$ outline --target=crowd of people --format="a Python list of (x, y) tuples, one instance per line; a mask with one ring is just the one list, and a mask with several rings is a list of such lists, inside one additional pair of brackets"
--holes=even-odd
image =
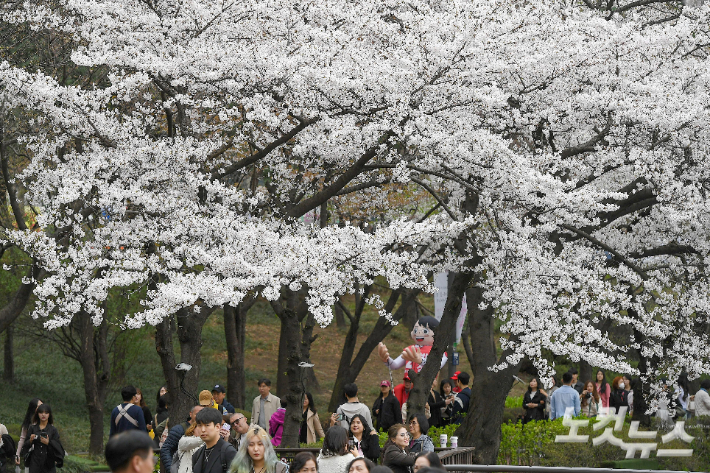
[[(628, 375), (616, 376), (610, 385), (603, 370), (597, 370), (594, 381), (588, 380), (583, 383), (579, 381), (577, 369), (571, 368), (568, 372), (564, 373), (560, 383), (557, 377), (553, 377), (553, 386), (547, 391), (540, 386), (537, 377), (531, 380), (521, 402), (525, 412), (522, 419), (524, 423), (532, 420), (555, 419), (568, 413), (574, 416), (595, 417), (604, 411), (618, 413), (620, 409), (625, 408), (627, 413), (633, 413), (634, 387), (638, 380)], [(710, 415), (710, 396), (707, 391), (710, 387), (710, 380), (702, 380), (700, 390), (694, 395), (690, 394), (689, 382), (686, 374), (682, 373), (677, 381), (678, 389), (670, 397), (670, 404), (661, 405), (657, 415), (675, 418), (686, 419), (696, 415), (701, 416)], [(663, 388), (666, 392), (670, 389), (666, 379), (662, 379)]]
[[(198, 405), (193, 406), (186, 421), (170, 426), (170, 416), (152, 416), (140, 406), (140, 396), (136, 388), (127, 385), (121, 392), (124, 402), (114, 408), (111, 418), (111, 435), (105, 451), (107, 463), (113, 472), (149, 473), (154, 467), (150, 453), (158, 443), (160, 451), (161, 472), (169, 473), (403, 473), (443, 471), (432, 440), (427, 435), (430, 425), (444, 423), (445, 410), (449, 410), (446, 423), (456, 421), (458, 412), (464, 408), (462, 399), (471, 399), (467, 373), (457, 373), (455, 379), (440, 383), (438, 392), (432, 385), (427, 412), (437, 411), (437, 416), (419, 414), (411, 415), (405, 425), (403, 414), (406, 409), (406, 398), (395, 396), (390, 390), (389, 382), (381, 382), (381, 394), (371, 410), (358, 399), (358, 386), (352, 383), (343, 387), (346, 400), (328, 420), (330, 425), (324, 434), (311, 393), (304, 394), (299, 439), (300, 443), (313, 443), (323, 438), (323, 444), (318, 456), (308, 452), (298, 453), (289, 465), (278, 460), (274, 448), (280, 445), (284, 425), (286, 403), (270, 392), (271, 382), (267, 379), (258, 380), (259, 394), (253, 401), (251, 423), (241, 412), (229, 412), (218, 384), (213, 391), (201, 391)], [(388, 440), (382, 449), (375, 425), (386, 428)], [(165, 397), (166, 391), (158, 394), (159, 405), (168, 408)], [(408, 384), (399, 394), (408, 396), (412, 384)], [(456, 402), (462, 405), (457, 411)]]
[[(153, 470), (153, 448), (159, 448), (162, 473), (405, 473), (433, 471), (441, 467), (432, 439), (427, 435), (430, 428), (459, 423), (468, 411), (471, 398), (470, 377), (466, 372), (458, 372), (451, 378), (432, 382), (424, 413), (406, 414), (412, 383), (406, 373), (401, 384), (392, 388), (388, 379), (380, 382), (380, 393), (371, 408), (360, 401), (356, 383), (344, 385), (344, 401), (326, 421), (329, 425), (325, 433), (311, 393), (306, 392), (303, 397), (299, 444), (316, 443), (323, 437), (323, 445), (317, 457), (307, 452), (298, 453), (289, 466), (278, 460), (274, 448), (281, 445), (287, 403), (271, 393), (271, 381), (265, 378), (258, 380), (259, 395), (252, 401), (251, 420), (226, 401), (226, 390), (220, 384), (199, 393), (199, 403), (191, 409), (186, 419), (171, 419), (167, 388), (161, 387), (156, 396), (157, 408), (154, 416), (147, 407), (141, 390), (128, 385), (121, 390), (122, 402), (111, 411), (110, 438), (106, 448), (106, 459), (113, 472), (147, 473)], [(595, 417), (607, 408), (617, 413), (622, 407), (633, 411), (633, 388), (637, 381), (628, 376), (616, 376), (610, 384), (602, 370), (596, 371), (595, 380), (579, 381), (577, 370), (571, 369), (546, 392), (535, 377), (530, 382), (521, 402), (525, 412), (523, 421), (553, 419), (569, 414)], [(1, 447), (15, 453), (16, 465), (24, 458), (26, 473), (54, 473), (62, 463), (64, 453), (49, 405), (36, 398), (29, 403), (17, 447), (0, 423)], [(710, 380), (702, 381), (700, 390), (691, 396), (687, 376), (682, 374), (670, 408), (674, 410), (672, 417), (710, 416)], [(387, 433), (388, 441), (380, 448), (378, 429)]]

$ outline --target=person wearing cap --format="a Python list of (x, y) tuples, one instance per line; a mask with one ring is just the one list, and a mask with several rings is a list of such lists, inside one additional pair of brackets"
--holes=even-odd
[(461, 390), (456, 395), (452, 413), (452, 422), (458, 424), (462, 423), (463, 415), (468, 414), (472, 393), (469, 387), (470, 375), (464, 372), (460, 372), (457, 376), (456, 384)]
[(221, 406), (215, 401), (211, 392), (207, 390), (202, 390), (199, 395), (199, 404), (204, 408), (210, 407), (216, 409), (222, 415), (227, 415), (229, 414), (224, 407)]
[(235, 410), (234, 406), (226, 400), (226, 389), (221, 384), (216, 384), (212, 389), (212, 396), (217, 405), (221, 407), (225, 410), (230, 414), (234, 414)]
[[(406, 372), (405, 373), (403, 379), (403, 383), (396, 386), (393, 389), (395, 397), (396, 397), (400, 404), (400, 409), (407, 401), (413, 385), (410, 378)], [(398, 421), (399, 424), (402, 421)]]
[(458, 375), (462, 372), (457, 370), (451, 378), (453, 386), (452, 392), (457, 393), (461, 392), (461, 388), (459, 387), (458, 386)]
[(105, 448), (105, 456), (106, 462), (112, 473), (152, 473), (156, 462), (153, 452), (153, 443), (146, 431), (134, 430), (128, 430), (110, 437)]
[(380, 385), (380, 394), (373, 405), (372, 409), (373, 417), (376, 422), (375, 428), (380, 429), (386, 432), (393, 425), (400, 422), (401, 416), (401, 407), (399, 402), (392, 392), (389, 380), (383, 380)]

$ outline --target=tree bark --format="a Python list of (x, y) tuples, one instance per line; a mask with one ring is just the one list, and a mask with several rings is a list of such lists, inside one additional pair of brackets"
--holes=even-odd
[(90, 435), (89, 454), (94, 457), (103, 455), (104, 421), (103, 412), (107, 394), (107, 389), (110, 378), (111, 365), (107, 350), (108, 324), (105, 317), (99, 327), (94, 327), (90, 315), (83, 311), (75, 316), (75, 321), (79, 337), (80, 355), (79, 361), (82, 368), (84, 389), (87, 408), (89, 413), (90, 427)]
[(306, 372), (299, 365), (304, 359), (301, 352), (302, 336), (301, 323), (308, 314), (305, 298), (307, 292), (306, 288), (296, 292), (283, 287), (280, 299), (270, 303), (281, 320), (281, 334), (280, 347), (284, 352), (286, 382), (282, 385), (282, 392), (281, 399), (286, 401), (287, 405), (282, 438), (281, 447), (292, 448), (298, 447), (298, 437), (300, 425), (302, 418), (302, 398)]
[[(279, 315), (280, 322), (279, 345), (278, 349), (277, 364), (276, 389), (276, 394), (279, 398), (283, 398), (286, 394), (288, 389), (288, 377), (287, 373), (288, 357), (288, 339), (294, 334), (289, 334), (287, 324), (286, 325)], [(299, 327), (299, 334), (300, 332), (300, 325)]]
[(228, 305), (228, 304), (223, 307), (225, 335), (227, 348), (227, 398), (236, 408), (245, 409), (246, 403), (246, 375), (244, 365), (245, 346), (247, 313), (257, 300), (256, 297), (246, 297), (236, 308)]
[[(204, 324), (214, 309), (202, 307), (199, 312), (193, 307), (180, 309), (173, 318), (167, 318), (156, 326), (156, 349), (161, 359), (161, 364), (168, 389), (170, 404), (171, 417), (175, 424), (187, 418), (190, 409), (199, 402), (195, 395), (197, 391), (201, 366), (201, 356), (200, 351), (202, 344), (201, 332)], [(172, 323), (175, 323), (180, 349), (180, 362), (192, 366), (189, 371), (176, 371), (176, 359), (172, 343)]]
[(14, 356), (13, 352), (14, 334), (13, 326), (11, 325), (7, 327), (6, 332), (4, 351), (3, 380), (7, 382), (12, 382), (14, 379)]
[(409, 396), (407, 414), (411, 415), (416, 413), (423, 414), (431, 386), (440, 369), (441, 361), (450, 341), (455, 333), (457, 320), (461, 310), (463, 297), (468, 286), (473, 277), (473, 273), (452, 273), (453, 281), (449, 289), (443, 314), (440, 323), (435, 332), (434, 343), (421, 372), (417, 374), (410, 370), (409, 375), (413, 382), (413, 386)]
[[(638, 420), (641, 426), (650, 427), (651, 423), (651, 416), (646, 413), (648, 407), (646, 399), (650, 397), (650, 384), (642, 382), (642, 377), (648, 376), (651, 373), (653, 373), (653, 361), (643, 355), (642, 350), (638, 349), (637, 352), (640, 359), (638, 366), (640, 376), (634, 380), (631, 389), (634, 389), (632, 420)], [(635, 340), (642, 346), (645, 337), (639, 330), (634, 329)]]
[[(310, 355), (311, 345), (318, 337), (317, 335), (313, 336), (313, 330), (315, 326), (315, 319), (313, 314), (309, 313), (306, 319), (303, 329), (301, 345), (301, 357), (305, 362), (310, 363)], [(320, 393), (321, 389), (320, 385), (314, 371), (313, 367), (305, 368), (305, 383), (306, 391)]]
[(494, 339), (494, 320), (492, 308), (480, 309), (480, 304), (483, 300), (481, 288), (473, 286), (466, 291), (469, 310), (469, 325), (474, 364), (473, 369), (472, 397), (470, 402), (469, 411), (462, 424), (456, 431), (460, 445), (475, 447), (474, 462), (478, 464), (496, 464), (501, 440), (501, 426), (506, 398), (512, 386), (513, 376), (518, 370), (518, 365), (508, 367), (497, 372), (488, 371), (489, 367), (505, 359), (508, 353), (501, 354), (500, 360), (496, 360), (496, 347)]
[[(345, 317), (344, 312), (340, 306), (340, 305), (336, 304), (333, 308), (335, 317), (336, 327), (339, 329), (345, 329), (347, 326), (345, 319)], [(342, 299), (341, 297), (341, 301), (342, 303)]]
[(590, 381), (596, 382), (596, 378), (593, 375), (592, 370), (592, 366), (583, 359), (579, 363), (579, 373), (578, 380), (583, 383)]

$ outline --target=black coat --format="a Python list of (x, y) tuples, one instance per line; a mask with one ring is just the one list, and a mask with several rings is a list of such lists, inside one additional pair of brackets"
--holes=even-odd
[(203, 444), (192, 456), (192, 467), (193, 473), (227, 473), (232, 462), (237, 453), (236, 449), (230, 444), (220, 437), (218, 441), (213, 448), (208, 460), (205, 460), (205, 452), (206, 448)]
[[(545, 410), (547, 401), (547, 397), (538, 390), (534, 393), (527, 391), (524, 395), (522, 405), (526, 412), (524, 418), (524, 422), (532, 420), (543, 420), (545, 417)], [(528, 403), (534, 403), (539, 405), (533, 408), (527, 407)]]
[(446, 406), (446, 404), (439, 392), (435, 391), (430, 391), (427, 402), (428, 402), (430, 409), (430, 418), (428, 419), (430, 427), (438, 427), (442, 426), (443, 420), (442, 422), (441, 408)]
[(396, 445), (393, 443), (389, 443), (385, 448), (385, 452), (383, 458), (383, 465), (388, 467), (395, 473), (411, 473), (416, 459), (416, 453), (408, 453), (402, 450)]
[(619, 407), (629, 406), (628, 401), (628, 392), (622, 389), (620, 389), (611, 392), (609, 400), (609, 407), (615, 409), (615, 413), (618, 413)]
[[(362, 441), (359, 446), (362, 451), (364, 456), (369, 459), (375, 463), (377, 463), (381, 453), (381, 450), (379, 444), (379, 435), (372, 435), (368, 432), (363, 432)], [(358, 441), (354, 439), (356, 442)]]
[[(59, 440), (59, 434), (56, 428), (52, 425), (48, 424), (45, 429), (41, 429), (37, 423), (29, 426), (26, 439), (22, 451), (23, 456), (29, 453), (29, 456), (25, 464), (29, 469), (29, 473), (56, 473), (55, 463), (59, 462), (63, 462), (64, 450)], [(49, 439), (49, 445), (44, 445), (39, 438), (39, 434), (46, 434)], [(33, 434), (37, 435), (33, 442), (28, 441)]]
[[(398, 400), (390, 390), (389, 395), (383, 400), (382, 395), (378, 396), (372, 408), (373, 419), (376, 419), (375, 429), (381, 429), (385, 432), (393, 425), (402, 422), (401, 407)], [(375, 412), (379, 410), (379, 414)]]

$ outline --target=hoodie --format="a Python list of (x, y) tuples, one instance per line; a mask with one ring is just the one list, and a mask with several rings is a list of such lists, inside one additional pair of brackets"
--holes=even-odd
[[(349, 429), (350, 422), (354, 415), (359, 414), (363, 416), (367, 421), (369, 427), (373, 429), (373, 424), (369, 408), (365, 404), (358, 402), (346, 402), (337, 409), (337, 414), (341, 414), (346, 418), (340, 422), (340, 425), (347, 430)], [(369, 432), (365, 433), (369, 435)]]
[(281, 442), (286, 409), (284, 408), (279, 408), (271, 417), (269, 421), (269, 433), (272, 438), (271, 441), (274, 447), (278, 447)]

